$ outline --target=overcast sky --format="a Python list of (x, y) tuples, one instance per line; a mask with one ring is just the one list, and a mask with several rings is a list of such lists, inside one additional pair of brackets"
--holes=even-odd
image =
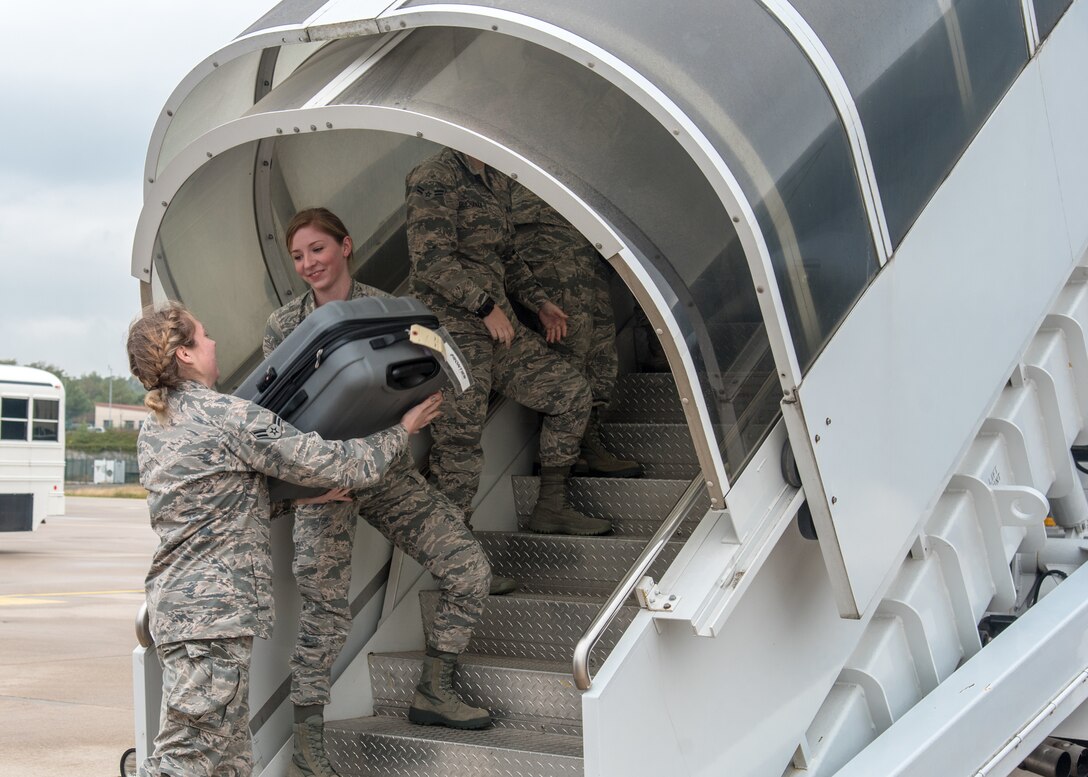
[(152, 127), (169, 94), (196, 64), (226, 44), (275, 4), (276, 0), (33, 0), (3, 4), (8, 33), (0, 50), (0, 97), (4, 106), (0, 136), (0, 358), (51, 363), (76, 376), (89, 372), (128, 374), (123, 335), (139, 308), (138, 282), (129, 273), (133, 235), (142, 204), (143, 164)]

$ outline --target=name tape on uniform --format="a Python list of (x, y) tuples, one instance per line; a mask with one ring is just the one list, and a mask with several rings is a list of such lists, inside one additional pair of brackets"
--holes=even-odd
[(412, 324), (409, 333), (409, 340), (413, 343), (420, 345), (434, 351), (442, 356), (448, 368), (447, 373), (455, 379), (460, 388), (460, 392), (466, 391), (472, 383), (467, 369), (457, 352), (456, 348), (448, 348), (444, 339), (436, 332), (418, 324)]

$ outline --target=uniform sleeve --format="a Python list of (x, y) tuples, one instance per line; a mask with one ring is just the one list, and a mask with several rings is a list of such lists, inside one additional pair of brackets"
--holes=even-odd
[(285, 339), (281, 323), (277, 315), (274, 312), (269, 318), (264, 333), (262, 343), (263, 356), (266, 357)]
[[(515, 251), (505, 262), (505, 285), (508, 296), (536, 312), (549, 298), (530, 268)], [(516, 226), (533, 225), (539, 221), (541, 210), (546, 206), (540, 198), (518, 182), (513, 181), (511, 187), (511, 198), (512, 220)]]
[(436, 164), (424, 164), (410, 173), (406, 182), (406, 205), (407, 239), (413, 275), (418, 280), (442, 296), (449, 302), (470, 312), (475, 312), (489, 296), (464, 270), (456, 254), (458, 246), (457, 220), (458, 206), (457, 182), (453, 173)]
[(224, 431), (228, 447), (248, 466), (254, 470), (291, 483), (318, 488), (364, 488), (378, 481), (396, 458), (407, 447), (408, 431), (401, 425), (358, 439), (339, 441), (325, 440), (315, 433), (302, 433), (271, 412), (252, 403), (241, 400), (230, 405), (225, 416)]
[(510, 256), (504, 259), (505, 271), (505, 285), (508, 296), (536, 313), (550, 299), (528, 266), (517, 252), (512, 252)]

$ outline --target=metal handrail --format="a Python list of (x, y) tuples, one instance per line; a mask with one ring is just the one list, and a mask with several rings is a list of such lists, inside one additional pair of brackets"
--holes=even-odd
[(146, 600), (140, 607), (136, 617), (135, 628), (137, 640), (140, 646), (146, 648), (150, 648), (155, 644), (149, 628), (149, 615)]
[(573, 656), (573, 675), (577, 689), (584, 691), (591, 687), (592, 681), (589, 671), (589, 659), (591, 651), (640, 581), (684, 520), (697, 499), (707, 487), (700, 473), (689, 485), (652, 538), (608, 599), (576, 645)]

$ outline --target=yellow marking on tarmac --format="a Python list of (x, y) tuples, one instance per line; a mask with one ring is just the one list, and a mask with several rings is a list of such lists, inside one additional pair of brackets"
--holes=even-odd
[(64, 602), (59, 597), (73, 597), (106, 596), (126, 594), (144, 594), (144, 589), (124, 589), (126, 590), (42, 593), (0, 595), (0, 607), (11, 606), (24, 606), (38, 604), (59, 604)]

